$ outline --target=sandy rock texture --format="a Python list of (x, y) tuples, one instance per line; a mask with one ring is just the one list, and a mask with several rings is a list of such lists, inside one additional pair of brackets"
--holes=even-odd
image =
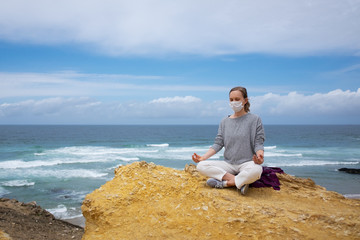
[(109, 239), (259, 239), (360, 239), (360, 201), (355, 199), (347, 199), (337, 193), (328, 191), (324, 188), (315, 184), (311, 179), (303, 179), (284, 174), (278, 174), (281, 184), (281, 191), (276, 191), (271, 188), (251, 188), (246, 196), (239, 195), (235, 188), (219, 189), (212, 189), (205, 185), (206, 179), (197, 172), (194, 165), (186, 166), (184, 171), (176, 170), (144, 162), (138, 162), (115, 169), (115, 178), (98, 189), (86, 196), (82, 208), (86, 221), (84, 240)]

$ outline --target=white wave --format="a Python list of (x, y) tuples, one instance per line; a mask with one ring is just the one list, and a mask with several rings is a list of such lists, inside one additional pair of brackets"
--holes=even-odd
[(0, 168), (5, 169), (9, 169), (26, 168), (30, 168), (44, 166), (51, 166), (56, 165), (62, 163), (58, 161), (39, 161), (41, 160), (35, 161), (29, 161), (15, 160), (11, 160), (13, 161), (8, 161), (0, 162)]
[(277, 149), (277, 146), (268, 146), (263, 148), (265, 149), (264, 156), (267, 157), (303, 157), (303, 154), (298, 152), (287, 151), (282, 149)]
[(56, 159), (50, 159), (46, 161), (38, 160), (32, 161), (28, 161), (16, 160), (10, 161), (0, 162), (0, 169), (18, 169), (31, 168), (44, 167), (57, 165), (64, 164), (85, 163), (99, 162), (103, 162), (103, 159), (95, 159), (87, 158), (83, 159), (73, 158), (58, 158)]
[(164, 143), (162, 144), (146, 144), (146, 146), (151, 147), (169, 147), (169, 144), (168, 143)]
[(89, 156), (93, 155), (97, 156), (106, 155), (114, 155), (130, 153), (139, 152), (156, 152), (159, 150), (152, 150), (137, 148), (113, 148), (109, 147), (87, 146), (82, 146), (80, 147), (67, 147), (55, 149), (47, 151), (48, 154), (70, 155), (71, 157), (72, 155), (79, 156)]
[(109, 168), (107, 168), (107, 171), (113, 172), (114, 170), (115, 169), (121, 166), (123, 166), (123, 164), (119, 164), (114, 166), (113, 166)]
[(45, 209), (52, 214), (57, 218), (59, 219), (63, 219), (68, 217), (68, 213), (67, 208), (65, 205), (61, 204), (59, 205), (55, 208), (49, 209)]
[(35, 156), (43, 156), (47, 154), (44, 153), (34, 153)]
[(60, 192), (56, 193), (56, 198), (61, 199), (69, 199), (69, 198), (74, 201), (74, 200), (78, 200), (80, 201), (84, 199), (87, 194), (89, 194), (89, 192), (85, 191), (73, 191), (64, 189), (63, 191), (58, 191)]
[[(103, 178), (109, 175), (109, 173), (105, 172), (100, 172), (95, 170), (79, 169), (62, 169), (52, 170), (32, 169), (28, 169), (25, 171), (21, 169), (16, 169), (11, 171), (11, 176), (19, 176), (27, 178), (30, 178), (35, 176), (38, 178), (45, 178), (49, 177), (62, 179), (77, 178)], [(106, 168), (102, 170), (106, 171)]]
[[(151, 159), (148, 161), (156, 161), (159, 159), (166, 159), (170, 161), (177, 161), (177, 160), (181, 161), (183, 160), (188, 161), (192, 161), (192, 156), (193, 152), (184, 153), (180, 152), (174, 152), (168, 153), (167, 151), (156, 154), (152, 154), (142, 155), (141, 154), (140, 159)], [(223, 154), (221, 153), (219, 153), (209, 158), (214, 160), (216, 159), (220, 159), (220, 158)]]
[(70, 170), (65, 170), (47, 171), (43, 171), (43, 174), (47, 176), (52, 176), (63, 179), (64, 178), (100, 178), (104, 177), (108, 175), (108, 173), (103, 173), (95, 171), (80, 169), (74, 169)]
[(184, 147), (173, 149), (166, 150), (166, 152), (171, 153), (186, 153), (184, 152), (192, 153), (196, 152), (200, 154), (200, 153), (204, 152), (204, 153), (209, 150), (209, 149), (208, 145), (207, 147), (199, 148), (201, 147)]
[(2, 186), (13, 187), (32, 186), (35, 185), (35, 182), (29, 182), (26, 180), (12, 180), (10, 181), (2, 182)]
[(38, 160), (27, 161), (19, 160), (12, 160), (0, 162), (0, 169), (18, 169), (31, 168), (46, 167), (58, 165), (67, 164), (106, 162), (119, 161), (117, 160), (126, 161), (139, 161), (141, 156), (150, 156), (159, 152), (159, 149), (150, 149), (152, 150), (141, 148), (117, 148), (97, 147), (93, 147), (85, 146), (83, 147), (67, 147), (50, 150), (44, 152), (43, 154), (46, 155), (46, 159)]
[(133, 161), (137, 161), (141, 160), (137, 157), (118, 157), (116, 158), (122, 161), (128, 161), (126, 162)]
[(267, 150), (275, 149), (278, 147), (276, 146), (265, 146), (264, 149)]
[(92, 146), (80, 146), (66, 147), (49, 150), (43, 152), (42, 155), (38, 155), (41, 159), (30, 160), (26, 161), (20, 160), (12, 160), (0, 162), (0, 169), (19, 169), (34, 168), (49, 167), (57, 165), (72, 164), (80, 164), (102, 162), (111, 162), (124, 161), (126, 162), (150, 159), (158, 160), (156, 159), (185, 160), (191, 160), (191, 156), (195, 151), (199, 154), (205, 153), (208, 150), (209, 146), (199, 147), (194, 147), (168, 148), (168, 142), (163, 144), (151, 144), (151, 146), (162, 146), (166, 148), (151, 149), (142, 147), (132, 148), (116, 148)]
[(74, 207), (67, 207), (63, 204), (59, 204), (56, 208), (45, 209), (56, 217), (55, 218), (64, 220), (69, 219), (71, 219), (83, 217), (82, 212), (81, 214), (81, 209), (78, 209)]
[[(208, 147), (200, 148), (202, 147), (182, 147), (178, 148), (173, 148), (160, 151), (156, 153), (147, 154), (141, 153), (137, 154), (138, 157), (143, 160), (147, 158), (147, 161), (154, 161), (154, 162), (160, 159), (166, 159), (170, 161), (183, 160), (188, 161), (192, 161), (192, 154), (195, 152), (201, 155), (208, 151)], [(223, 150), (222, 150), (212, 157), (212, 159), (219, 159), (223, 154)]]
[(266, 152), (265, 150), (264, 155), (266, 157), (301, 157), (304, 156), (300, 153), (290, 153), (274, 152)]
[(331, 161), (298, 161), (300, 162), (293, 163), (289, 162), (285, 163), (284, 162), (278, 163), (275, 165), (280, 167), (283, 166), (292, 166), (296, 167), (307, 166), (315, 166), (332, 165), (350, 165), (359, 164), (359, 162), (341, 162), (335, 161), (337, 162)]

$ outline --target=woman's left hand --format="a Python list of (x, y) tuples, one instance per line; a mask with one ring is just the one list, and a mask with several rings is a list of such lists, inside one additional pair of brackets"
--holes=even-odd
[(259, 150), (256, 152), (257, 153), (253, 155), (253, 160), (255, 163), (260, 165), (261, 164), (264, 162), (264, 152), (263, 150)]

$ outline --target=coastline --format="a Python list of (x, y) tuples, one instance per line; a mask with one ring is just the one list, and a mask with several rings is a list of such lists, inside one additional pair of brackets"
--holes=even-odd
[[(1, 147), (4, 158), (0, 162), (0, 196), (14, 198), (24, 202), (36, 201), (40, 205), (49, 211), (57, 218), (83, 225), (83, 221), (78, 221), (71, 218), (80, 217), (82, 213), (80, 208), (84, 197), (113, 178), (114, 169), (119, 166), (124, 166), (141, 160), (176, 169), (183, 169), (185, 164), (192, 164), (191, 155), (194, 151), (200, 153), (206, 152), (212, 143), (217, 130), (216, 126), (142, 126), (137, 127), (119, 126), (104, 127), (96, 126), (35, 126), (0, 128), (1, 135), (10, 141)], [(264, 165), (271, 167), (280, 167), (286, 173), (294, 176), (311, 179), (317, 184), (324, 187), (328, 190), (338, 192), (348, 198), (360, 198), (359, 175), (351, 174), (337, 170), (341, 168), (360, 168), (358, 140), (350, 136), (360, 136), (360, 128), (346, 127), (277, 126), (268, 126)], [(224, 155), (220, 152), (213, 160), (222, 160)], [(22, 134), (18, 135), (19, 130)]]
[(57, 240), (65, 240), (70, 239), (81, 240), (84, 233), (84, 228), (80, 226), (81, 222), (75, 222), (73, 223), (59, 219), (56, 219), (51, 213), (37, 205), (36, 202), (32, 202), (26, 203), (20, 202), (15, 199), (0, 198), (0, 233), (5, 233), (1, 235), (8, 237), (4, 239), (20, 239), (24, 240), (29, 239), (46, 240), (50, 239)]

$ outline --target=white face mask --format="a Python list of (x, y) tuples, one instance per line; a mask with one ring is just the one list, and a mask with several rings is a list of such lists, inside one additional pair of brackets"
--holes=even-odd
[(229, 103), (230, 107), (235, 111), (233, 112), (238, 112), (242, 110), (243, 106), (242, 107), (242, 102), (240, 101), (233, 101)]

